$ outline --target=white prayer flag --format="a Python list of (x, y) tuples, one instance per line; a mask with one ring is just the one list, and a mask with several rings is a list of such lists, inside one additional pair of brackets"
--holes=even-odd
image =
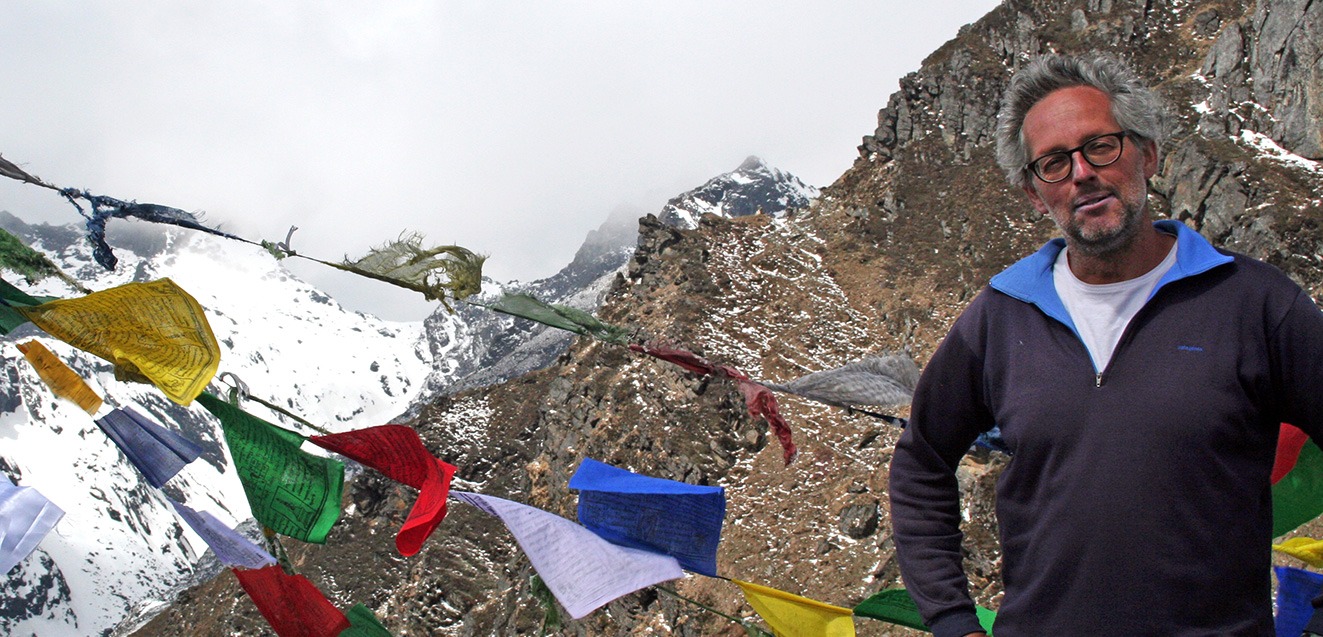
[(62, 517), (65, 513), (33, 488), (16, 486), (7, 478), (0, 482), (0, 574), (6, 573), (29, 555)]
[(500, 519), (505, 523), (543, 581), (572, 618), (579, 619), (615, 599), (648, 586), (684, 576), (677, 560), (670, 556), (614, 545), (574, 522), (537, 508), (482, 494), (452, 491), (451, 495)]

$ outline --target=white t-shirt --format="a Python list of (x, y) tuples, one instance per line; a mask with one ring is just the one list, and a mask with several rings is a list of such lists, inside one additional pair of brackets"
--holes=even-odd
[(1078, 279), (1068, 267), (1068, 248), (1062, 248), (1053, 267), (1054, 286), (1091, 356), (1097, 373), (1101, 373), (1105, 369), (1124, 330), (1130, 321), (1146, 302), (1157, 283), (1176, 262), (1176, 245), (1174, 242), (1166, 257), (1150, 271), (1134, 279), (1109, 284), (1088, 284)]

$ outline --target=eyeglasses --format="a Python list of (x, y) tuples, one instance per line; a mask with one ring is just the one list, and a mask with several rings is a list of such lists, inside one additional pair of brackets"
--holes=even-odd
[(1120, 131), (1115, 133), (1101, 135), (1090, 139), (1083, 144), (1075, 148), (1045, 154), (1029, 163), (1026, 167), (1044, 183), (1055, 183), (1067, 179), (1072, 173), (1074, 163), (1072, 157), (1075, 152), (1080, 152), (1085, 161), (1094, 167), (1103, 167), (1118, 161), (1123, 151), (1125, 137), (1133, 134), (1127, 131)]

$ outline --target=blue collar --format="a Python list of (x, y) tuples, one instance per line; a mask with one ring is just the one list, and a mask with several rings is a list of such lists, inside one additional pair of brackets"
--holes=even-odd
[[(1035, 305), (1046, 314), (1076, 331), (1075, 326), (1056, 291), (1053, 279), (1052, 268), (1060, 252), (1066, 246), (1064, 238), (1054, 238), (1032, 255), (1022, 259), (991, 279), (990, 287), (1022, 301)], [(1203, 273), (1213, 268), (1233, 261), (1233, 257), (1220, 252), (1198, 233), (1176, 220), (1162, 220), (1153, 223), (1158, 230), (1175, 235), (1177, 240), (1177, 261), (1155, 286), (1149, 298), (1165, 285), (1174, 281)]]

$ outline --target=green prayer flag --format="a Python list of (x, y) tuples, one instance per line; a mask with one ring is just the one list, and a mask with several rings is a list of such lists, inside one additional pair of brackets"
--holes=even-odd
[(0, 278), (0, 335), (7, 334), (22, 324), (28, 322), (27, 318), (17, 311), (14, 307), (29, 307), (39, 305), (49, 299), (33, 297)]
[(852, 609), (856, 615), (872, 618), (919, 630), (928, 630), (916, 606), (906, 589), (900, 588), (881, 590)]
[[(925, 623), (907, 590), (902, 587), (880, 591), (862, 602), (853, 609), (855, 615), (876, 619), (919, 630), (931, 632)], [(996, 614), (993, 610), (980, 606), (976, 606), (976, 612), (980, 625), (989, 636), (993, 635), (992, 629)]]
[(379, 622), (372, 610), (363, 604), (359, 603), (350, 608), (345, 614), (351, 624), (350, 628), (341, 631), (338, 637), (393, 637), (389, 631)]
[(1273, 537), (1279, 537), (1318, 517), (1323, 513), (1323, 451), (1312, 440), (1307, 442), (1301, 450), (1294, 468), (1272, 487)]
[(11, 270), (22, 276), (29, 284), (50, 277), (57, 277), (83, 293), (88, 292), (83, 286), (63, 272), (43, 254), (26, 245), (17, 237), (0, 227), (0, 268)]
[(587, 312), (569, 306), (545, 303), (528, 294), (506, 294), (495, 302), (484, 307), (503, 313), (531, 320), (553, 327), (596, 338), (603, 341), (620, 345), (629, 345), (628, 330), (601, 322)]
[(203, 393), (196, 399), (221, 421), (223, 433), (254, 516), (259, 522), (277, 533), (312, 543), (324, 543), (331, 528), (339, 518), (343, 483), (344, 465), (336, 460), (307, 453), (300, 450), (304, 437), (261, 420), (208, 393)]

